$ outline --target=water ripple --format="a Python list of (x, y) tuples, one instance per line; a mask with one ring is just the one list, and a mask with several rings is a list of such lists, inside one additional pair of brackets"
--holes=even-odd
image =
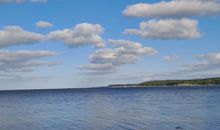
[(208, 130), (206, 129), (216, 130), (220, 129), (220, 88), (182, 89), (176, 88), (170, 89), (160, 88), (150, 89), (145, 89), (112, 89), (74, 90), (68, 90), (41, 91), (35, 92), (31, 91), (17, 92), (8, 92), (0, 93), (0, 129), (15, 130), (26, 130), (24, 129), (33, 130), (45, 129), (64, 130), (68, 129), (71, 130), (86, 130), (84, 129), (93, 130)]

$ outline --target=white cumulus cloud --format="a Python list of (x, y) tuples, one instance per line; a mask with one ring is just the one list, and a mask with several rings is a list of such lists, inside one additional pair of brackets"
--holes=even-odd
[(102, 47), (104, 47), (104, 41), (101, 36), (101, 35), (103, 31), (104, 30), (102, 26), (98, 24), (82, 23), (78, 24), (75, 27), (68, 29), (59, 30), (51, 32), (48, 35), (48, 39), (51, 40), (57, 41), (61, 41), (65, 44), (71, 47), (73, 47), (85, 45), (93, 45), (99, 48)]
[(170, 17), (181, 17), (200, 16), (204, 16), (215, 15), (219, 13), (220, 13), (220, 3), (215, 1), (216, 0), (172, 0), (170, 1), (163, 1), (156, 3), (139, 3), (132, 5), (126, 6), (128, 7), (124, 10), (123, 11), (123, 15), (131, 17), (149, 17), (153, 18)]
[(43, 35), (38, 33), (26, 31), (20, 27), (18, 26), (8, 26), (6, 27), (2, 30), (0, 30), (0, 47), (4, 47), (14, 45), (30, 44), (35, 43), (41, 41), (44, 37)]
[(127, 29), (123, 32), (124, 34), (135, 35), (141, 36), (142, 38), (149, 39), (164, 39), (162, 40), (171, 39), (187, 39), (196, 38), (200, 37), (200, 33), (197, 28), (198, 23), (196, 20), (186, 19), (188, 18), (184, 18), (180, 19), (168, 19), (156, 20), (152, 20), (145, 22), (141, 22), (139, 26), (141, 27), (138, 29)]
[(93, 54), (91, 54), (89, 58), (90, 62), (90, 64), (82, 67), (82, 69), (87, 70), (92, 73), (94, 74), (107, 73), (115, 72), (121, 65), (127, 64), (131, 64), (136, 63), (141, 56), (153, 55), (157, 53), (158, 52), (154, 49), (149, 47), (143, 47), (140, 43), (126, 40), (114, 40), (110, 39), (108, 42), (113, 45), (113, 48), (105, 48), (96, 50)]
[(3, 72), (23, 71), (28, 71), (34, 67), (39, 66), (48, 66), (55, 65), (55, 63), (50, 62), (46, 61), (42, 61), (36, 60), (41, 58), (53, 56), (57, 55), (57, 53), (52, 51), (47, 51), (43, 50), (37, 51), (30, 51), (26, 50), (16, 51), (0, 50), (0, 71)]

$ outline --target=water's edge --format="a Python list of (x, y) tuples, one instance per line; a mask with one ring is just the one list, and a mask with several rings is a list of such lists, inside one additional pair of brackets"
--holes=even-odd
[(80, 90), (95, 90), (100, 89), (98, 90), (103, 89), (107, 90), (114, 89), (168, 89), (175, 88), (184, 89), (188, 88), (193, 89), (210, 88), (220, 88), (220, 85), (210, 86), (206, 85), (202, 85), (200, 86), (134, 86), (136, 87), (132, 86), (124, 86), (110, 87), (106, 86), (108, 87), (96, 87), (80, 88), (58, 88), (42, 89), (21, 89), (5, 90), (0, 90), (0, 93), (3, 92), (23, 91), (28, 91), (26, 92), (31, 91), (61, 91), (66, 90), (64, 91), (68, 90), (72, 91), (77, 90), (75, 91)]

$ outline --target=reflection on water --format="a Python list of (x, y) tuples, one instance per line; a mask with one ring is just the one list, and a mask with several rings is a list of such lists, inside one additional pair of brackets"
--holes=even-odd
[(68, 129), (109, 130), (156, 130), (220, 130), (220, 88), (144, 88), (138, 88), (136, 89), (89, 89), (67, 90), (50, 90), (28, 91), (22, 91), (0, 92), (0, 129), (13, 130), (50, 129), (57, 130)]

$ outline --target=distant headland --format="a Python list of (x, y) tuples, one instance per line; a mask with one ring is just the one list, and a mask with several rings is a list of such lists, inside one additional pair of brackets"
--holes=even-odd
[(115, 84), (107, 86), (109, 88), (127, 87), (151, 87), (156, 86), (154, 87), (161, 86), (159, 87), (165, 86), (163, 87), (170, 86), (216, 86), (220, 85), (220, 77), (216, 77), (214, 78), (197, 79), (180, 80), (160, 80), (148, 81), (136, 84)]

